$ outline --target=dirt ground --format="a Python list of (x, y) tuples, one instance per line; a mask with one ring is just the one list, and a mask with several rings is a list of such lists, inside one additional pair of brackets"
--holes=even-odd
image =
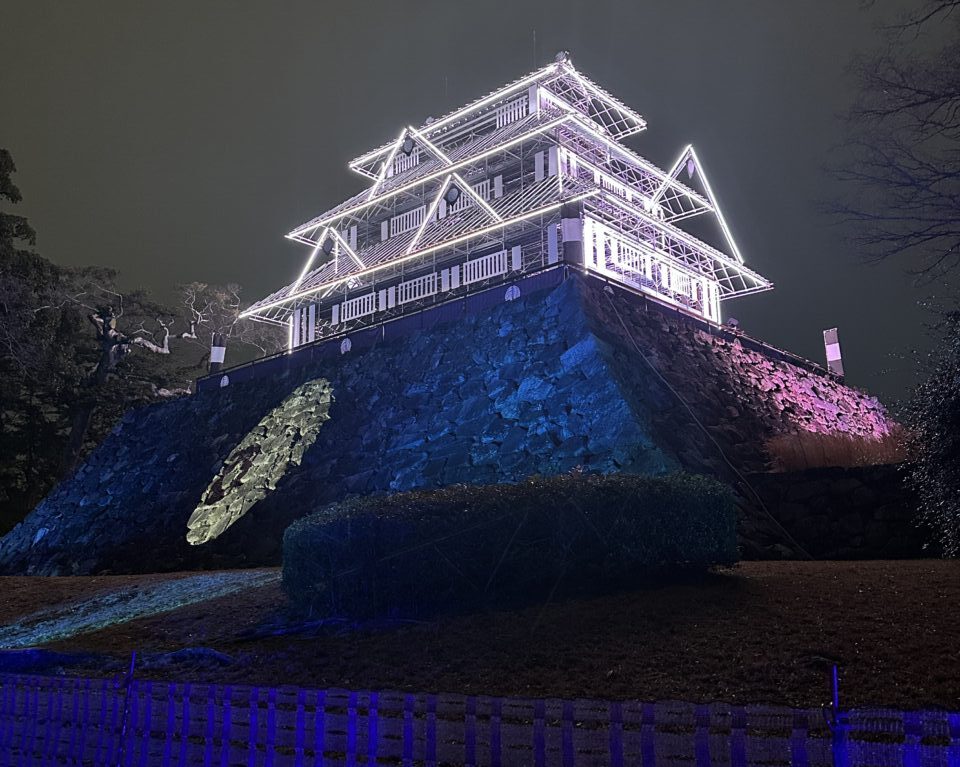
[[(689, 582), (596, 598), (565, 601), (514, 611), (452, 616), (429, 622), (401, 622), (360, 627), (338, 622), (319, 627), (291, 614), (279, 581), (47, 644), (54, 651), (99, 653), (123, 661), (134, 649), (146, 657), (187, 647), (207, 647), (231, 657), (232, 661), (147, 666), (142, 677), (255, 684), (525, 696), (708, 701), (818, 705), (829, 697), (829, 672), (834, 661), (841, 666), (843, 704), (850, 706), (942, 707), (960, 711), (960, 562), (932, 561), (870, 562), (750, 562)], [(77, 601), (114, 589), (190, 576), (186, 574), (58, 578), (0, 577), (0, 618), (8, 624), (39, 609), (62, 605), (67, 614)], [(69, 668), (71, 674), (104, 674), (102, 662)]]

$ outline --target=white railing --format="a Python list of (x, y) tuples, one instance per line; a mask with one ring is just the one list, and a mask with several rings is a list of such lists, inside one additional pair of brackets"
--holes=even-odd
[(626, 199), (631, 199), (630, 190), (626, 185), (616, 180), (611, 176), (594, 169), (594, 182), (598, 184), (604, 189)]
[(648, 256), (642, 251), (627, 244), (622, 241), (617, 241), (617, 252), (618, 256), (616, 260), (619, 266), (640, 276), (647, 276), (649, 272)]
[(467, 261), (463, 264), (463, 284), (466, 285), (506, 273), (508, 269), (507, 250), (498, 252)]
[(403, 282), (396, 286), (397, 304), (403, 304), (429, 296), (433, 295), (437, 293), (437, 273), (432, 273), (427, 275)]
[(426, 209), (426, 205), (399, 215), (395, 216), (390, 219), (390, 237), (418, 228), (423, 221)]
[(528, 96), (526, 94), (505, 104), (497, 108), (496, 113), (496, 124), (498, 128), (502, 127), (527, 115)]
[(692, 281), (690, 276), (678, 270), (670, 268), (670, 288), (673, 292), (677, 293), (693, 299), (692, 285)]
[(677, 266), (666, 253), (660, 252), (656, 242), (650, 243), (650, 250), (596, 220), (587, 217), (584, 221), (583, 231), (584, 265), (648, 292), (652, 292), (673, 304), (686, 307), (714, 321), (719, 322), (719, 289), (716, 283)]
[(393, 164), (393, 169), (395, 175), (403, 172), (418, 165), (420, 157), (420, 151), (419, 147), (415, 147), (409, 156), (400, 151), (396, 152)]
[(374, 313), (376, 309), (376, 293), (371, 293), (356, 298), (345, 301), (341, 304), (340, 318), (340, 322), (344, 322)]
[[(466, 193), (461, 193), (459, 198), (448, 210), (449, 213), (455, 213), (474, 204), (475, 200), (472, 196)], [(489, 201), (491, 190), (491, 184), (488, 178), (471, 187), (484, 201)]]

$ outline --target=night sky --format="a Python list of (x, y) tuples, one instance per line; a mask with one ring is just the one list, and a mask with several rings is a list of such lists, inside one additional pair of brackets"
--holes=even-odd
[(24, 202), (19, 208), (39, 232), (38, 252), (59, 264), (103, 264), (121, 269), (130, 283), (165, 291), (180, 281), (241, 282), (250, 302), (293, 280), (308, 253), (282, 237), (286, 231), (365, 187), (363, 178), (347, 170), (346, 161), (396, 136), (401, 126), (445, 113), (551, 61), (557, 50), (568, 49), (576, 67), (645, 116), (650, 127), (628, 144), (663, 167), (690, 141), (695, 145), (748, 264), (777, 283), (775, 292), (725, 303), (749, 334), (822, 362), (822, 329), (839, 325), (849, 381), (891, 399), (905, 394), (914, 378), (913, 364), (900, 356), (920, 341), (926, 316), (916, 303), (933, 288), (912, 286), (902, 264), (864, 265), (817, 208), (836, 188), (822, 169), (827, 151), (841, 139), (839, 117), (854, 93), (844, 70), (854, 53), (877, 45), (876, 21), (893, 12), (892, 0), (864, 11), (857, 2), (717, 2), (530, 3), (508, 2), (260, 2), (67, 3), (5, 0), (0, 18), (0, 144), (13, 152)]

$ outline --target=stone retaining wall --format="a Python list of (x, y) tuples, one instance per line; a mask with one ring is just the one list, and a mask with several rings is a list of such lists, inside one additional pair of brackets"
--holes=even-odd
[(559, 286), (366, 349), (289, 368), (282, 373), (131, 412), (73, 476), (59, 485), (0, 545), (0, 572), (55, 574), (157, 570), (278, 563), (283, 530), (292, 520), (343, 497), (457, 483), (497, 483), (580, 468), (602, 472), (664, 473), (682, 468), (733, 480), (727, 459), (742, 471), (763, 469), (765, 439), (798, 430), (839, 431), (868, 437), (882, 435), (888, 427), (883, 408), (874, 398), (724, 333), (711, 334), (703, 323), (596, 280), (574, 276)]
[[(890, 559), (938, 556), (930, 530), (917, 525), (915, 502), (912, 494), (904, 485), (902, 469), (898, 466), (881, 465), (855, 468), (823, 468), (791, 473), (755, 475), (748, 479), (771, 514), (810, 555), (817, 559)], [(745, 558), (793, 558), (797, 552), (767, 527), (761, 528), (751, 522), (755, 515), (743, 516), (740, 527), (740, 546)], [(756, 507), (747, 500), (745, 506)]]

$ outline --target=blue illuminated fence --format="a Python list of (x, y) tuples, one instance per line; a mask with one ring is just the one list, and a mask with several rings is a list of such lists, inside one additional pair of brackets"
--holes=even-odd
[(0, 677), (0, 765), (128, 765), (132, 767), (204, 765), (208, 767), (306, 765), (516, 765), (572, 767), (603, 765), (650, 767), (759, 767), (832, 765), (834, 757), (852, 767), (960, 767), (960, 715), (945, 712), (849, 711), (849, 731), (833, 734), (821, 710), (760, 706), (699, 705), (680, 702), (655, 703), (523, 699), (175, 683), (133, 680), (128, 689), (109, 680), (4, 675)]

